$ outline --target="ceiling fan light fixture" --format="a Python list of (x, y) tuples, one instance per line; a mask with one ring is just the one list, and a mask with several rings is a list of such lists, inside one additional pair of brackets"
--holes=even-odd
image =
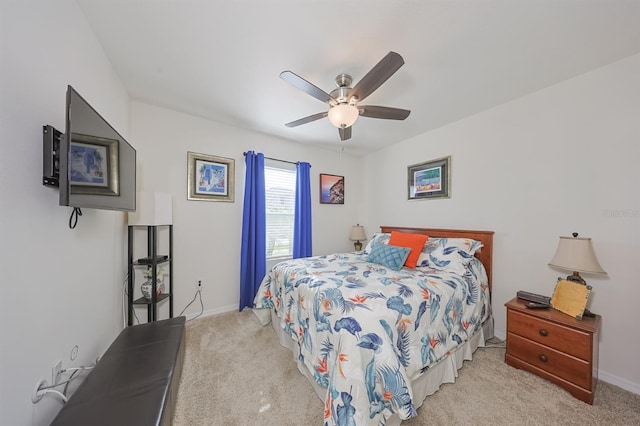
[(328, 112), (328, 117), (330, 121), (335, 127), (340, 128), (344, 128), (349, 127), (354, 124), (359, 116), (359, 109), (355, 106), (344, 103), (333, 106)]

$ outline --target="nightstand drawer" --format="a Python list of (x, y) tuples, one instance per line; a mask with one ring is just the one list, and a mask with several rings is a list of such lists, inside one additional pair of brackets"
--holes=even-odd
[(591, 356), (592, 352), (591, 343), (592, 338), (591, 334), (552, 323), (548, 321), (512, 310), (508, 310), (507, 315), (508, 331), (564, 353), (569, 354), (587, 361), (591, 361)]
[(581, 359), (579, 359), (511, 333), (507, 335), (507, 352), (508, 354), (558, 377), (562, 378), (576, 385), (586, 389), (591, 389), (591, 364)]

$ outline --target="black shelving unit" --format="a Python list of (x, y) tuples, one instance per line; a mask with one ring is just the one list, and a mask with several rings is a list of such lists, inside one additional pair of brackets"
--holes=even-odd
[[(168, 299), (169, 303), (169, 318), (173, 318), (173, 225), (141, 226), (130, 225), (128, 228), (128, 316), (127, 320), (129, 326), (133, 325), (133, 310), (135, 305), (147, 305), (147, 319), (149, 323), (158, 319), (157, 311), (158, 303)], [(134, 280), (134, 275), (136, 267), (152, 267), (152, 299), (148, 300), (144, 296), (134, 300), (133, 296), (134, 290), (133, 286)], [(134, 259), (133, 247), (134, 239), (134, 228), (140, 228), (142, 227), (147, 228), (147, 255), (152, 261), (140, 263), (140, 258)], [(168, 259), (158, 260), (158, 227), (168, 227), (168, 246), (169, 250)], [(157, 266), (167, 264), (169, 268), (169, 280), (166, 292), (158, 295), (156, 286), (157, 276)]]

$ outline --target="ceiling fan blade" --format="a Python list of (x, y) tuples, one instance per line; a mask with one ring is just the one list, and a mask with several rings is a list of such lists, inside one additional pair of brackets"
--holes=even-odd
[(366, 98), (396, 72), (404, 63), (403, 58), (397, 53), (391, 51), (379, 62), (356, 84), (351, 93), (351, 97), (357, 97), (357, 101), (360, 102)]
[(364, 117), (383, 119), (403, 120), (407, 118), (410, 114), (410, 110), (389, 107), (379, 106), (374, 106), (369, 105), (365, 106), (359, 106), (357, 107), (360, 112), (360, 115)]
[(290, 127), (294, 127), (314, 121), (318, 120), (327, 116), (329, 112), (321, 112), (290, 122), (291, 123), (286, 123), (285, 126)]
[(341, 140), (342, 141), (344, 141), (350, 139), (352, 134), (352, 126), (348, 126), (350, 127), (342, 128), (338, 128)]
[(304, 79), (294, 73), (290, 71), (284, 71), (280, 74), (280, 78), (297, 88), (317, 99), (323, 102), (328, 103), (334, 100), (330, 95), (321, 89)]

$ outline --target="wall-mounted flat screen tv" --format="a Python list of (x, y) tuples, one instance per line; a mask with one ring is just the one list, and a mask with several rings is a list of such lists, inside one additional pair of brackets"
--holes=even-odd
[(136, 150), (72, 87), (68, 86), (66, 98), (66, 122), (65, 133), (61, 135), (58, 155), (60, 175), (59, 180), (60, 206), (127, 211), (136, 211)]

